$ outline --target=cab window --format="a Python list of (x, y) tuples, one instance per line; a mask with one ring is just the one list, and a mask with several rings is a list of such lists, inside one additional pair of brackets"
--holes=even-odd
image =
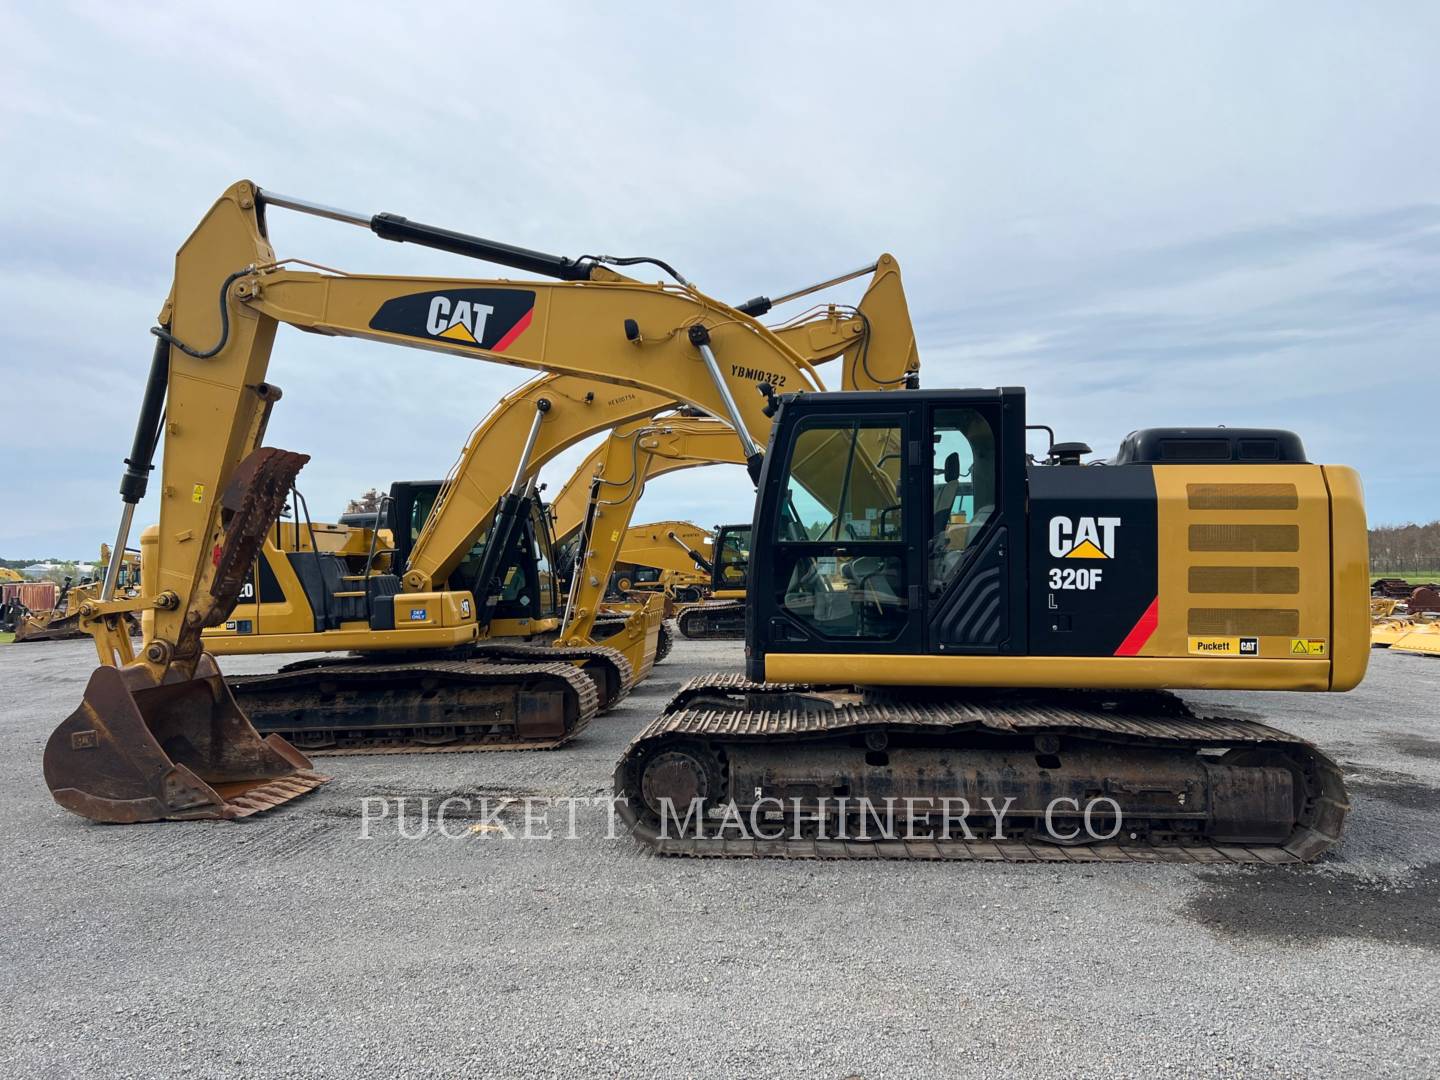
[(899, 426), (882, 426), (859, 421), (843, 421), (807, 425), (798, 434), (793, 448), (778, 541), (903, 541), (903, 517), (900, 504), (901, 438)]
[(995, 436), (990, 422), (979, 412), (972, 408), (940, 409), (935, 415), (933, 436), (931, 526), (928, 548), (928, 576), (931, 595), (942, 593), (958, 573), (966, 554), (997, 509), (997, 481)]
[(747, 580), (750, 555), (749, 547), (750, 529), (725, 530), (716, 558), (720, 588), (745, 588)]
[(774, 553), (779, 607), (824, 637), (876, 641), (893, 639), (904, 630), (908, 614), (908, 585), (905, 558), (905, 523), (901, 507), (903, 484), (903, 432), (898, 423), (877, 420), (817, 419), (800, 428), (794, 440)]

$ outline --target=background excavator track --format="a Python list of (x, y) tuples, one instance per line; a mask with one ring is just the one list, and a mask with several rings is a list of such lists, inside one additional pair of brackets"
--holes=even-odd
[(498, 660), (504, 662), (564, 662), (578, 664), (580, 669), (595, 682), (598, 695), (597, 713), (603, 714), (620, 703), (628, 693), (635, 679), (632, 665), (620, 651), (603, 645), (567, 646), (498, 641), (488, 641), (477, 644), (473, 653), (477, 658)]
[(439, 661), (429, 663), (381, 664), (341, 659), (294, 663), (273, 674), (230, 677), (228, 683), (258, 731), (277, 734), (317, 755), (441, 752), (557, 748), (578, 735), (598, 712), (599, 694), (594, 681), (571, 663)]
[(742, 640), (745, 633), (745, 602), (740, 600), (710, 600), (685, 607), (677, 614), (677, 625), (681, 634), (690, 639), (705, 640)]

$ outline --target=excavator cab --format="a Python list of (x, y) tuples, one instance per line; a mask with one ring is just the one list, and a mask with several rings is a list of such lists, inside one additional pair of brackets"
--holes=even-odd
[(715, 525), (713, 552), (711, 563), (711, 594), (710, 599), (682, 607), (677, 616), (677, 627), (684, 637), (699, 640), (730, 640), (742, 638), (745, 634), (747, 585), (750, 578), (751, 524)]
[(1360, 680), (1369, 648), (1363, 596), (1365, 529), (1357, 482), (1349, 469), (1312, 464), (1291, 432), (1236, 428), (1151, 429), (1134, 432), (1111, 462), (1080, 465), (1081, 453), (1058, 453), (1039, 463), (1027, 457), (1023, 389), (793, 395), (781, 399), (761, 480), (753, 530), (770, 557), (751, 566), (750, 678), (777, 681), (834, 681), (837, 661), (858, 681), (888, 685), (1053, 686), (1112, 688), (1346, 689)]
[[(552, 531), (546, 506), (536, 493), (523, 498), (511, 523), (492, 523), (449, 577), (450, 590), (471, 592), (482, 610), (488, 605), (490, 613), (490, 636), (526, 636), (537, 631), (542, 620), (547, 630), (558, 613), (558, 597)], [(388, 519), (395, 538), (396, 565), (407, 565), (409, 556), (437, 500), (442, 484), (438, 481), (397, 482), (391, 485)], [(506, 547), (503, 556), (487, 572), (485, 557), (489, 545), (497, 541)]]

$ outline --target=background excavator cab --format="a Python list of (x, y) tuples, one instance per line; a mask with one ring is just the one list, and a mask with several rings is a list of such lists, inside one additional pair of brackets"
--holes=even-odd
[(718, 598), (724, 598), (726, 594), (736, 598), (743, 598), (749, 577), (751, 524), (716, 525), (712, 583), (712, 595)]

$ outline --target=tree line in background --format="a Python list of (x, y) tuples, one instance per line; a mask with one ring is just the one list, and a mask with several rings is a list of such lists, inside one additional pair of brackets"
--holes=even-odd
[(1423, 525), (1411, 523), (1392, 526), (1380, 526), (1369, 529), (1370, 566), (1373, 573), (1386, 573), (1423, 570), (1433, 572), (1440, 571), (1440, 519)]

